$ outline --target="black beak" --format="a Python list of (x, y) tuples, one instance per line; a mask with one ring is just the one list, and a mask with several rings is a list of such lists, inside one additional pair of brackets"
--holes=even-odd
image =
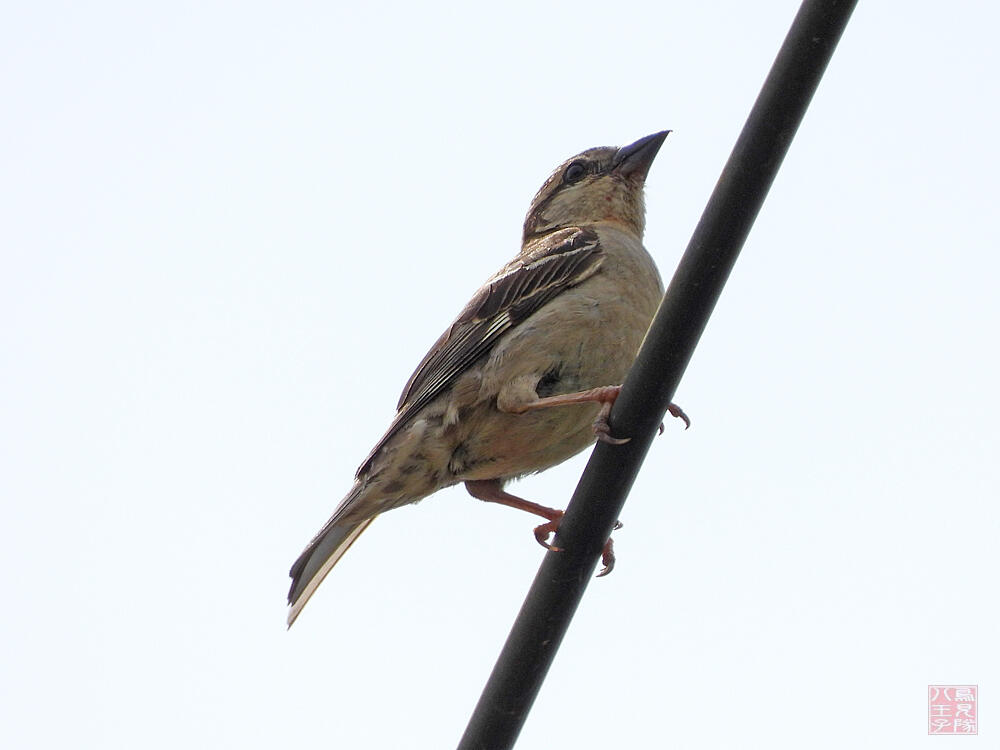
[(650, 167), (665, 139), (671, 131), (665, 130), (645, 137), (632, 144), (620, 148), (615, 155), (612, 162), (612, 171), (624, 177), (634, 177), (640, 181), (644, 181)]

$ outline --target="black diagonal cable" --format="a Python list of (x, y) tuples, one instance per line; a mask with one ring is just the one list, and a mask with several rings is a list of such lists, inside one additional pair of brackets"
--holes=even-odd
[(624, 501), (758, 212), (854, 8), (857, 0), (804, 0), (672, 280), (647, 337), (611, 415), (612, 434), (633, 436), (623, 447), (598, 444), (577, 487), (554, 542), (563, 551), (547, 553), (460, 742), (458, 750), (506, 750), (514, 744), (585, 589), (595, 571), (601, 549), (621, 511)]

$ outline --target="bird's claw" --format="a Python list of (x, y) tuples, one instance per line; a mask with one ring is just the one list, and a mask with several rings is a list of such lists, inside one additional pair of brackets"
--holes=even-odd
[[(667, 408), (668, 411), (673, 417), (682, 419), (685, 424), (685, 430), (691, 427), (691, 420), (680, 407), (673, 403), (670, 403)], [(664, 432), (664, 426), (661, 422), (660, 427), (660, 433)]]
[[(610, 537), (606, 542), (602, 550), (602, 561), (603, 567), (596, 577), (603, 577), (611, 573), (614, 568), (616, 560), (613, 549), (613, 541)], [(620, 522), (616, 524), (616, 528), (620, 527)]]
[[(593, 429), (598, 441), (614, 445), (621, 445), (629, 442), (631, 438), (615, 438), (610, 435), (610, 426), (608, 420), (614, 400), (602, 402), (601, 408), (593, 425)], [(686, 429), (690, 429), (691, 421), (678, 404), (670, 403), (667, 408), (668, 412), (674, 417), (683, 420)], [(665, 424), (660, 422), (657, 433), (662, 435), (665, 430)]]
[(594, 431), (599, 442), (603, 442), (612, 445), (622, 445), (630, 442), (631, 438), (615, 438), (610, 435), (607, 423), (600, 425), (596, 422), (594, 426)]
[[(558, 530), (563, 515), (561, 511), (558, 516), (534, 528), (534, 536), (540, 545), (553, 552), (561, 552), (562, 548), (549, 543), (547, 538)], [(595, 577), (602, 577), (611, 573), (614, 568), (616, 560), (613, 548), (613, 540), (609, 537), (602, 549), (602, 569)], [(613, 530), (619, 530), (624, 524), (616, 520)]]
[(562, 549), (547, 542), (549, 536), (555, 533), (558, 529), (563, 513), (560, 511), (556, 517), (538, 526), (534, 530), (534, 535), (538, 543), (550, 551), (562, 551)]
[(629, 442), (632, 438), (615, 438), (610, 435), (610, 426), (608, 420), (613, 402), (604, 402), (593, 424), (593, 429), (598, 441), (613, 445), (621, 445)]

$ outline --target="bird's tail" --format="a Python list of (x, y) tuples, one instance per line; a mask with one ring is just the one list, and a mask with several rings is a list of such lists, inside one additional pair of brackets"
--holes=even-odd
[(288, 596), (289, 609), (287, 621), (288, 627), (292, 625), (307, 602), (328, 573), (371, 522), (374, 517), (357, 521), (343, 521), (341, 511), (347, 503), (347, 499), (308, 545), (293, 565), (290, 571), (292, 582)]

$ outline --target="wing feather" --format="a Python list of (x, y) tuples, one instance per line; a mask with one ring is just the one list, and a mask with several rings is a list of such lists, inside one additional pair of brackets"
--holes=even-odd
[(393, 422), (358, 470), (358, 478), (369, 470), (373, 459), (389, 440), (425, 406), (447, 390), (461, 374), (492, 349), (501, 336), (564, 291), (584, 281), (597, 271), (604, 258), (596, 233), (589, 229), (571, 227), (541, 238), (531, 245), (483, 286), (425, 356), (404, 387)]

